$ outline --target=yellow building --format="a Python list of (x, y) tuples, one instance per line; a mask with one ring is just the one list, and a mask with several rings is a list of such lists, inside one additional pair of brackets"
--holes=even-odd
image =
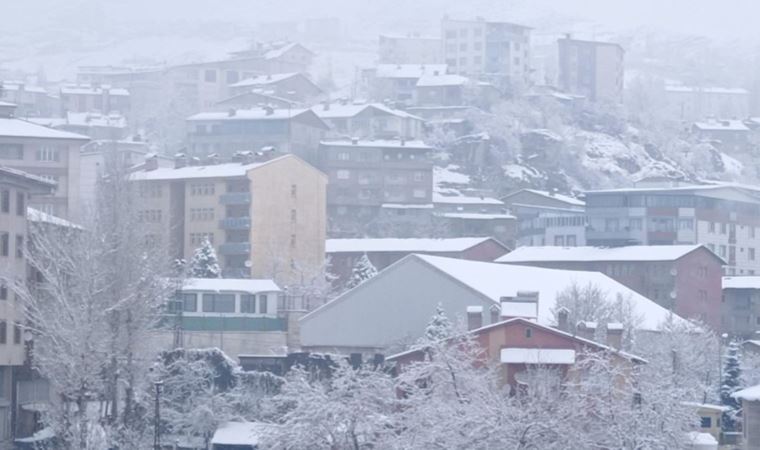
[(172, 168), (159, 168), (155, 161), (148, 160), (144, 169), (132, 174), (131, 179), (136, 182), (140, 199), (139, 216), (146, 229), (146, 239), (158, 245), (167, 245), (173, 257), (189, 259), (206, 238), (215, 246), (224, 277), (266, 278), (275, 280), (283, 286), (308, 280), (318, 273), (324, 262), (324, 247), (326, 228), (326, 193), (327, 177), (321, 172), (294, 155), (287, 155), (260, 162), (238, 162), (210, 165), (185, 165), (182, 159)]

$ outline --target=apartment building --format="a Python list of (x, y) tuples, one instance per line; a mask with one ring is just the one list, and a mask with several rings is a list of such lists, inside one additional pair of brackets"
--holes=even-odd
[(26, 349), (23, 342), (21, 324), (24, 319), (23, 306), (18, 298), (4, 280), (25, 280), (27, 276), (27, 266), (24, 257), (24, 247), (27, 241), (27, 206), (33, 196), (49, 194), (54, 187), (54, 183), (22, 171), (0, 166), (0, 448), (11, 448), (10, 443), (13, 433), (11, 429), (11, 414), (16, 398), (14, 392), (16, 370), (25, 363)]
[(474, 20), (454, 20), (444, 16), (442, 21), (443, 57), (446, 64), (452, 73), (479, 78), (488, 78), (500, 85), (528, 85), (530, 80), (530, 28), (522, 25), (504, 22), (489, 22), (482, 18)]
[(589, 246), (703, 244), (726, 261), (725, 275), (752, 275), (760, 272), (760, 262), (757, 254), (760, 243), (760, 191), (744, 185), (714, 184), (673, 187), (648, 187), (591, 191), (586, 192), (586, 211), (589, 220), (586, 239)]
[(326, 176), (294, 155), (285, 155), (267, 161), (226, 163), (213, 165), (184, 165), (188, 162), (180, 158), (174, 168), (161, 168), (152, 158), (143, 169), (131, 174), (131, 179), (137, 183), (142, 206), (139, 214), (146, 231), (146, 238), (167, 245), (174, 257), (190, 260), (195, 250), (207, 239), (214, 245), (225, 277), (273, 279), (282, 286), (309, 279), (324, 265)]
[(738, 153), (748, 150), (751, 146), (750, 139), (751, 135), (750, 128), (741, 120), (734, 119), (720, 120), (712, 118), (706, 120), (694, 122), (691, 128), (691, 132), (692, 136), (701, 141), (709, 142), (721, 151), (731, 154)]
[(701, 86), (673, 85), (666, 85), (664, 89), (665, 111), (672, 119), (688, 122), (702, 120), (708, 117), (739, 118), (749, 117), (750, 111), (750, 93), (746, 89), (733, 87)]
[(416, 82), (415, 103), (418, 106), (459, 106), (465, 104), (465, 93), (470, 80), (460, 75), (452, 74), (432, 74), (423, 76)]
[(382, 64), (434, 64), (442, 62), (441, 43), (441, 39), (437, 37), (432, 37), (422, 36), (417, 33), (406, 35), (396, 35), (380, 34), (378, 42), (378, 62)]
[(318, 98), (325, 92), (317, 85), (305, 74), (295, 72), (290, 73), (270, 74), (260, 75), (244, 79), (229, 86), (230, 94), (233, 96), (247, 93), (252, 91), (290, 100), (303, 103), (310, 102)]
[(585, 201), (563, 194), (532, 189), (522, 189), (511, 193), (502, 198), (510, 213), (516, 216), (518, 221), (517, 246), (566, 246), (570, 247), (586, 245), (586, 226)]
[(682, 317), (699, 319), (712, 326), (714, 330), (721, 331), (721, 282), (723, 261), (703, 245), (634, 246), (610, 248), (588, 247), (521, 247), (497, 259), (496, 262), (558, 269), (594, 271), (603, 273)]
[(45, 88), (41, 86), (32, 85), (19, 81), (0, 80), (0, 101), (11, 103), (16, 105), (15, 116), (24, 118), (31, 117), (47, 117), (58, 113), (59, 109), (59, 99), (49, 94)]
[(497, 239), (509, 248), (514, 248), (517, 223), (516, 217), (508, 213), (503, 202), (495, 198), (479, 195), (463, 195), (459, 192), (446, 191), (440, 192), (433, 193), (434, 216), (436, 223), (443, 227), (449, 235), (461, 237), (467, 236), (492, 237)]
[(60, 114), (65, 117), (68, 112), (81, 113), (98, 113), (106, 115), (113, 113), (118, 113), (124, 115), (128, 115), (131, 108), (129, 91), (124, 88), (118, 88), (107, 85), (71, 85), (61, 87), (60, 92)]
[(378, 64), (375, 68), (365, 69), (362, 73), (362, 83), (369, 97), (375, 101), (382, 102), (390, 101), (409, 105), (413, 103), (416, 84), (421, 77), (426, 74), (447, 74), (447, 68), (445, 64), (413, 64)]
[(336, 138), (385, 139), (397, 139), (401, 138), (411, 140), (420, 139), (424, 132), (424, 119), (402, 110), (391, 108), (380, 103), (367, 103), (357, 104), (324, 102), (323, 104), (312, 107), (311, 110), (330, 127), (327, 137)]
[(293, 153), (313, 164), (316, 159), (316, 152), (324, 133), (328, 130), (328, 126), (311, 109), (277, 109), (267, 106), (258, 108), (237, 110), (233, 108), (226, 112), (206, 112), (193, 115), (187, 119), (187, 143), (190, 154), (197, 156), (216, 154), (223, 157), (230, 157), (236, 152), (256, 152), (266, 148), (282, 153)]
[(725, 276), (722, 281), (723, 301), (721, 305), (721, 321), (724, 331), (731, 336), (755, 340), (760, 329), (760, 276)]
[(243, 355), (283, 355), (295, 350), (288, 338), (288, 313), (280, 309), (280, 301), (283, 291), (272, 279), (209, 279), (189, 278), (184, 281), (176, 296), (167, 306), (163, 319), (164, 327), (155, 333), (156, 343), (162, 349), (182, 348), (191, 349), (217, 348), (234, 358)]
[(432, 178), (433, 164), (431, 158), (432, 148), (419, 141), (389, 140), (352, 140), (323, 141), (320, 146), (319, 167), (328, 175), (330, 182), (327, 193), (327, 204), (331, 234), (361, 233), (362, 224), (384, 214), (383, 207), (389, 211), (389, 221), (416, 221), (418, 214), (420, 222), (429, 218), (432, 207)]
[(0, 165), (24, 171), (55, 182), (56, 186), (54, 193), (32, 197), (30, 204), (48, 214), (76, 221), (80, 213), (79, 209), (79, 159), (81, 146), (90, 139), (86, 136), (53, 129), (20, 119), (12, 118), (12, 108), (0, 108)]
[(605, 101), (617, 103), (622, 102), (623, 96), (624, 66), (624, 50), (619, 44), (615, 43), (574, 39), (568, 37), (558, 40), (559, 56), (559, 86), (563, 91), (576, 95), (581, 95), (592, 101)]

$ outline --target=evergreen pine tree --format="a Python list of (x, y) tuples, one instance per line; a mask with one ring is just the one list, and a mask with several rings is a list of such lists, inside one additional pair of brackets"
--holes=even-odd
[(352, 271), (351, 277), (346, 286), (349, 289), (353, 288), (372, 278), (377, 275), (378, 271), (365, 253), (357, 262)]
[(444, 310), (440, 304), (436, 307), (436, 311), (425, 330), (424, 339), (430, 342), (436, 342), (453, 336), (453, 327)]
[(740, 350), (738, 342), (732, 341), (728, 346), (724, 359), (724, 363), (720, 391), (721, 404), (732, 409), (723, 413), (723, 429), (730, 431), (736, 430), (737, 414), (741, 406), (739, 400), (732, 397), (732, 394), (741, 389), (741, 371)]
[(196, 249), (190, 263), (189, 276), (195, 278), (221, 278), (221, 271), (215, 251), (212, 245), (207, 238), (200, 247)]

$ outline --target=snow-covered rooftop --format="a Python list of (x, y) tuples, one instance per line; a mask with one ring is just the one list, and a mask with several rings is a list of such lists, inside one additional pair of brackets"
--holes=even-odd
[(740, 88), (711, 87), (677, 86), (673, 85), (664, 87), (667, 92), (682, 93), (694, 93), (696, 92), (718, 94), (740, 94), (745, 95), (749, 93), (746, 89)]
[[(555, 305), (557, 295), (569, 287), (576, 285), (582, 286), (594, 285), (606, 293), (611, 302), (619, 296), (632, 302), (634, 313), (641, 316), (640, 329), (656, 330), (660, 324), (671, 316), (672, 312), (605, 275), (597, 272), (562, 270), (481, 262), (417, 254), (409, 257), (418, 258), (499, 304), (502, 297), (516, 297), (519, 291), (535, 291), (539, 292), (538, 307), (538, 323), (548, 325), (553, 323), (552, 309)], [(684, 320), (677, 316), (673, 316), (676, 321)]]
[(134, 181), (155, 180), (173, 180), (191, 178), (215, 178), (244, 177), (250, 170), (255, 169), (283, 158), (294, 157), (291, 155), (284, 155), (264, 162), (247, 164), (235, 163), (227, 163), (210, 165), (192, 166), (187, 166), (179, 168), (167, 167), (162, 167), (152, 170), (142, 170), (134, 172), (130, 175), (130, 179)]
[(455, 171), (460, 167), (455, 165), (450, 165), (446, 167), (434, 166), (433, 171), (433, 176), (434, 184), (437, 188), (440, 185), (468, 185), (470, 182), (470, 175)]
[(355, 104), (347, 103), (345, 104), (339, 103), (315, 105), (311, 109), (317, 116), (323, 119), (341, 119), (354, 117), (368, 109), (372, 109), (383, 113), (401, 118), (406, 118), (423, 121), (423, 119), (407, 112), (398, 109), (394, 109), (380, 103), (369, 103)]
[(245, 79), (237, 83), (232, 84), (228, 87), (246, 87), (263, 86), (277, 83), (281, 81), (286, 80), (299, 74), (296, 71), (291, 73), (284, 73), (265, 75), (261, 75), (250, 78)]
[(0, 175), (4, 174), (23, 179), (27, 181), (44, 185), (48, 188), (52, 188), (56, 186), (55, 182), (45, 178), (14, 168), (4, 166), (0, 166)]
[(433, 87), (456, 86), (462, 86), (468, 83), (469, 79), (463, 76), (454, 74), (447, 74), (443, 73), (439, 74), (432, 74), (428, 73), (420, 77), (416, 84), (417, 87)]
[(731, 395), (732, 397), (748, 401), (760, 401), (760, 385), (756, 385), (748, 388), (743, 389), (732, 394)]
[(760, 289), (760, 276), (724, 276), (722, 279), (722, 285), (723, 289)]
[(82, 229), (81, 226), (69, 221), (64, 219), (44, 212), (34, 208), (28, 207), (26, 218), (31, 222), (44, 223), (58, 226), (63, 227), (77, 229)]
[(498, 262), (520, 263), (525, 262), (583, 262), (606, 261), (627, 261), (631, 262), (644, 261), (674, 261), (700, 248), (701, 244), (693, 245), (674, 245), (607, 247), (592, 247), (588, 246), (574, 247), (544, 246), (532, 247), (526, 246), (518, 248), (496, 260)]
[(545, 191), (538, 190), (534, 189), (524, 189), (520, 191), (523, 191), (533, 193), (533, 194), (552, 199), (574, 206), (585, 206), (585, 202), (576, 198), (567, 195)]
[(431, 203), (383, 203), (380, 208), (395, 209), (433, 209), (434, 205)]
[(61, 87), (61, 94), (74, 95), (101, 95), (106, 91), (108, 91), (108, 95), (115, 96), (128, 96), (130, 95), (127, 89), (121, 88), (116, 88), (104, 86), (91, 86), (79, 85), (77, 86), (67, 86)]
[(454, 219), (475, 220), (484, 220), (507, 219), (516, 219), (516, 217), (510, 214), (502, 213), (504, 214), (490, 213), (468, 212), (442, 212), (435, 215), (442, 217)]
[(709, 131), (744, 131), (748, 132), (749, 128), (740, 120), (732, 119), (730, 120), (712, 120), (697, 122), (694, 123), (694, 127), (700, 130)]
[(87, 136), (82, 135), (50, 128), (20, 119), (10, 118), (0, 118), (0, 137), (21, 137), (49, 139), (90, 140)]
[(255, 293), (260, 292), (278, 292), (282, 289), (272, 280), (268, 279), (255, 279), (209, 278), (189, 278), (184, 281), (182, 290), (187, 291), (205, 291), (220, 292), (229, 291)]
[(294, 109), (282, 108), (278, 109), (272, 108), (254, 108), (250, 109), (236, 109), (233, 115), (228, 112), (204, 112), (193, 115), (186, 119), (189, 121), (224, 120), (265, 120), (286, 119), (293, 118), (310, 110), (307, 109)]
[(226, 422), (219, 425), (210, 442), (213, 445), (238, 446), (250, 446), (253, 448), (258, 448), (259, 438), (266, 428), (270, 426), (266, 424), (253, 422)]
[(400, 148), (422, 150), (432, 150), (432, 148), (420, 140), (408, 140), (404, 141), (400, 140), (382, 139), (378, 139), (376, 140), (357, 140), (353, 141), (349, 140), (333, 140), (321, 141), (320, 144), (326, 146), (356, 147), (357, 148)]
[(48, 118), (28, 118), (29, 121), (39, 125), (56, 128), (66, 125), (88, 127), (100, 127), (123, 128), (127, 126), (126, 118), (122, 115), (113, 113), (111, 114), (105, 114), (86, 112), (67, 112), (65, 118), (54, 117)]
[(433, 74), (437, 72), (444, 75), (447, 71), (447, 64), (378, 64), (376, 72), (376, 76), (380, 78), (419, 78), (426, 74)]
[(460, 238), (444, 238), (440, 239), (428, 238), (380, 238), (330, 239), (326, 240), (326, 253), (384, 252), (461, 252), (492, 239), (487, 237), (464, 237)]
[(433, 194), (433, 202), (443, 204), (469, 204), (492, 205), (504, 205), (504, 203), (497, 199), (489, 197), (481, 197), (457, 195), (453, 196), (442, 195), (441, 193), (435, 192)]

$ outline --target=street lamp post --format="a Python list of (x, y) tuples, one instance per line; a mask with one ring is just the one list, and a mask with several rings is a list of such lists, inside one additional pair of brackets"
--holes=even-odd
[(163, 382), (159, 381), (154, 382), (155, 390), (155, 403), (154, 426), (154, 450), (161, 450), (160, 437), (160, 397), (161, 389)]

